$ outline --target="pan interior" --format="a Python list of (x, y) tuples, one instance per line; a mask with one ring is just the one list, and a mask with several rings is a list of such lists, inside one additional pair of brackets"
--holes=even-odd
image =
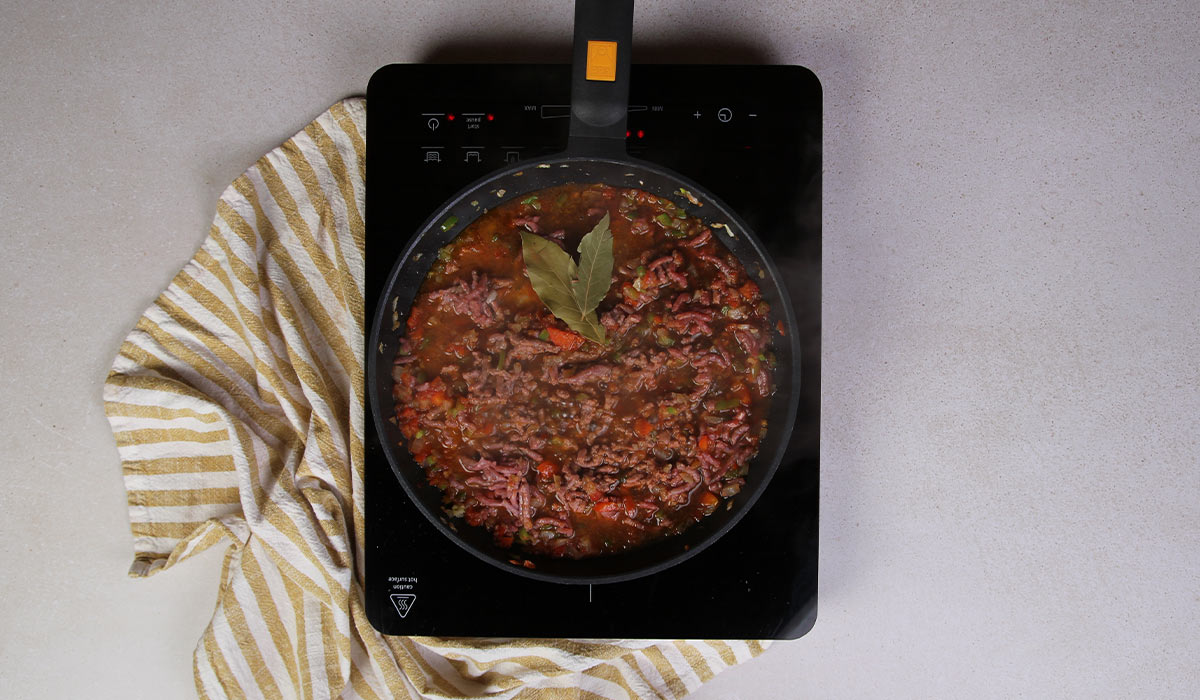
[[(515, 166), (468, 186), (427, 219), (391, 271), (372, 323), (367, 379), (371, 411), (391, 467), (414, 503), (443, 534), (481, 560), (530, 578), (567, 583), (599, 583), (633, 579), (658, 571), (694, 556), (734, 526), (764, 490), (783, 456), (795, 417), (799, 393), (799, 343), (789, 297), (762, 244), (730, 209), (695, 183), (656, 166), (640, 162), (566, 157)], [(391, 367), (409, 310), (439, 251), (481, 215), (500, 204), (541, 189), (572, 183), (600, 183), (643, 190), (673, 200), (690, 214), (709, 223), (723, 223), (721, 242), (736, 255), (752, 278), (757, 278), (764, 300), (771, 306), (770, 325), (784, 330), (772, 343), (778, 363), (775, 373), (775, 391), (767, 414), (768, 428), (746, 478), (746, 486), (723, 507), (681, 533), (622, 554), (577, 560), (531, 557), (535, 569), (512, 565), (512, 559), (524, 560), (525, 555), (495, 546), (487, 530), (450, 522), (441, 509), (442, 491), (425, 483), (423, 473), (404, 446), (398, 429), (390, 419), (393, 414)], [(683, 191), (698, 200), (694, 204)]]

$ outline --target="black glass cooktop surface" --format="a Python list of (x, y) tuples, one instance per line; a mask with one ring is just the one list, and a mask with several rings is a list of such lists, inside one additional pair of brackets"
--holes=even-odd
[[(364, 603), (371, 623), (382, 633), (405, 635), (533, 637), (791, 639), (808, 632), (816, 618), (819, 466), (821, 291), (821, 88), (811, 71), (793, 66), (633, 65), (627, 138), (629, 155), (669, 167), (705, 186), (732, 207), (765, 243), (788, 286), (800, 329), (802, 373), (799, 412), (783, 462), (760, 499), (734, 528), (701, 553), (660, 573), (622, 583), (573, 585), (534, 581), (478, 560), (442, 535), (407, 498), (381, 449), (371, 416), (366, 416)], [(503, 165), (564, 150), (567, 136), (570, 68), (564, 65), (390, 65), (376, 72), (368, 88), (365, 269), (366, 319), (371, 319), (388, 273), (409, 239), (438, 205), (468, 184)]]

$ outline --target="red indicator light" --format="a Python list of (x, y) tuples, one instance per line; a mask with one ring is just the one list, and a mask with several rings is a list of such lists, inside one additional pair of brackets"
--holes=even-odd
[(637, 132), (637, 136), (639, 139), (644, 138), (645, 134), (644, 130), (638, 130)]
[(447, 118), (450, 121), (454, 121), (456, 117), (455, 116), (454, 114), (449, 114), (448, 113)]
[(487, 114), (486, 119), (489, 121), (494, 121), (496, 117), (492, 114)]
[(626, 138), (629, 138), (631, 135), (631, 131), (627, 130), (626, 133)]

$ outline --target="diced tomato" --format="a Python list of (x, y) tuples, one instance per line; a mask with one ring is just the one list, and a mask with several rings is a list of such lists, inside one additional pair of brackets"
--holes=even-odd
[(411, 440), (414, 436), (418, 428), (418, 420), (416, 411), (412, 406), (408, 406), (400, 411), (398, 426), (405, 437)]
[(653, 424), (646, 420), (640, 418), (635, 421), (635, 430), (639, 436), (644, 437), (650, 434), (654, 429)]
[(574, 350), (581, 346), (584, 342), (584, 338), (576, 333), (568, 331), (563, 331), (553, 327), (548, 327), (547, 330), (550, 340), (559, 347), (569, 351)]
[(596, 504), (595, 508), (597, 513), (609, 519), (616, 519), (622, 509), (622, 504), (617, 501), (610, 499), (604, 499)]
[(511, 548), (513, 541), (513, 536), (510, 534), (506, 535), (496, 535), (495, 542), (499, 547), (504, 548)]
[(702, 452), (706, 452), (711, 445), (711, 441), (709, 437), (705, 434), (701, 434), (698, 440), (698, 449)]
[(429, 382), (429, 386), (421, 390), (416, 393), (415, 400), (419, 407), (427, 408), (444, 405), (450, 403), (445, 390), (445, 384), (441, 377), (437, 377), (433, 381)]
[(418, 328), (425, 320), (426, 311), (423, 306), (415, 306), (412, 310), (406, 322), (407, 328), (410, 332), (409, 337), (410, 342), (416, 342), (420, 340), (419, 336), (415, 336), (410, 333)]
[(637, 503), (634, 498), (629, 494), (624, 495), (622, 504), (625, 513), (628, 517), (633, 518), (637, 516)]
[(759, 288), (757, 284), (752, 281), (748, 281), (737, 289), (743, 298), (749, 301), (753, 301), (759, 297)]
[(704, 491), (699, 498), (699, 503), (703, 506), (712, 508), (710, 507), (716, 506), (719, 501), (717, 496), (709, 491)]
[(558, 470), (558, 465), (548, 461), (543, 461), (535, 467), (537, 471), (544, 479), (550, 479)]

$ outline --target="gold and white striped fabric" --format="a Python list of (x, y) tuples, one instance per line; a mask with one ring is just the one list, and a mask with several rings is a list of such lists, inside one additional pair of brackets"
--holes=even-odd
[(361, 358), (364, 333), (363, 283), (365, 100), (340, 102), (237, 179), (220, 198), (208, 240), (139, 321), (122, 346), (104, 388), (104, 400), (123, 465), (135, 551), (131, 576), (149, 576), (218, 543), (228, 543), (217, 609), (194, 652), (196, 691), (203, 698), (681, 698), (723, 669), (763, 652), (759, 642), (406, 638), (381, 636), (368, 623), (362, 603), (364, 374)]

